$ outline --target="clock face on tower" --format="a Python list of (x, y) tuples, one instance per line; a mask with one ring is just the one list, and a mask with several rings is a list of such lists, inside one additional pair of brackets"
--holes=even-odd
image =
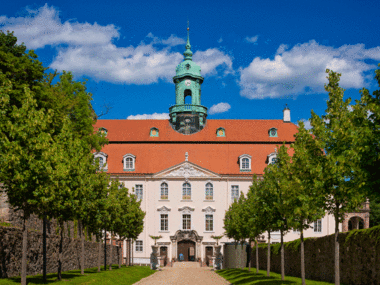
[(191, 85), (191, 81), (190, 80), (186, 80), (185, 83), (186, 86), (190, 86)]

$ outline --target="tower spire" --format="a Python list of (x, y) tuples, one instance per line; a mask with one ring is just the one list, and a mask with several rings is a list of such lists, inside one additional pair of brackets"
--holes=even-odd
[(186, 49), (184, 53), (185, 59), (186, 60), (192, 60), (192, 54), (193, 54), (191, 50), (191, 48), (189, 36), (189, 20), (187, 23), (187, 38)]

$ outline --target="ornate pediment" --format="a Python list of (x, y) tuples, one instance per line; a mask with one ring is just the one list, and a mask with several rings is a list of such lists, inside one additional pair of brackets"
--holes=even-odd
[(211, 213), (215, 212), (216, 210), (210, 206), (207, 207), (203, 209), (202, 208), (202, 212)]
[(167, 206), (163, 206), (157, 209), (157, 211), (161, 212), (163, 214), (165, 214), (169, 212), (170, 210), (171, 212), (171, 209), (166, 207)]
[(184, 214), (189, 214), (193, 211), (194, 211), (195, 208), (192, 208), (188, 206), (185, 206), (178, 209), (178, 211), (182, 212)]
[(219, 178), (219, 175), (216, 174), (208, 170), (198, 166), (190, 162), (186, 161), (185, 162), (160, 172), (154, 175), (155, 178), (181, 178), (186, 180), (190, 178), (203, 178), (207, 179), (214, 178)]

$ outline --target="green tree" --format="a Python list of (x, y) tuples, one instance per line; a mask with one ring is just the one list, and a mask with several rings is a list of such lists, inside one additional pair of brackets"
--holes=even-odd
[(323, 181), (323, 177), (317, 176), (321, 173), (315, 170), (320, 166), (320, 160), (323, 156), (323, 152), (318, 146), (316, 141), (304, 127), (303, 122), (299, 122), (299, 126), (298, 131), (295, 135), (295, 142), (290, 146), (290, 150), (293, 154), (291, 158), (291, 163), (283, 164), (283, 170), (289, 178), (283, 181), (283, 186), (287, 188), (286, 195), (284, 198), (289, 206), (290, 215), (288, 217), (289, 226), (300, 231), (301, 249), (301, 272), (302, 284), (305, 284), (305, 271), (304, 248), (304, 230), (309, 228), (311, 223), (322, 217), (325, 213), (323, 209), (324, 207), (324, 195), (319, 190), (319, 182)]
[(40, 209), (41, 199), (35, 193), (43, 192), (53, 184), (51, 176), (53, 170), (52, 167), (51, 158), (54, 154), (51, 147), (52, 140), (49, 128), (49, 124), (51, 120), (50, 112), (46, 112), (42, 109), (37, 111), (36, 105), (36, 101), (29, 89), (25, 87), (25, 94), (23, 104), (19, 107), (9, 105), (9, 95), (11, 87), (10, 81), (5, 87), (3, 82), (1, 90), (1, 107), (0, 144), (1, 162), (0, 181), (2, 181), (10, 204), (16, 210), (22, 210), (23, 220), (23, 243), (21, 280), (22, 284), (26, 284), (26, 274), (27, 234), (27, 221), (31, 214)]
[(318, 142), (320, 142), (320, 148), (324, 150), (325, 154), (321, 159), (321, 165), (315, 170), (320, 172), (320, 176), (323, 180), (320, 186), (325, 196), (325, 210), (330, 214), (334, 215), (335, 223), (335, 284), (340, 284), (339, 253), (339, 223), (344, 221), (344, 213), (353, 211), (359, 207), (365, 201), (366, 195), (360, 190), (363, 186), (362, 178), (363, 172), (360, 166), (360, 158), (356, 150), (358, 130), (353, 123), (353, 114), (347, 109), (351, 99), (343, 100), (344, 90), (339, 85), (340, 74), (327, 69), (329, 83), (325, 86), (325, 90), (329, 92), (329, 98), (327, 105), (326, 114), (320, 117), (312, 111), (311, 126), (312, 124), (312, 132)]

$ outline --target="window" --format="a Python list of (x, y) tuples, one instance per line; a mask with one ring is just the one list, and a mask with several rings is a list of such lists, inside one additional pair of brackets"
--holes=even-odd
[(159, 137), (159, 130), (158, 129), (154, 127), (155, 128), (151, 128), (150, 131), (150, 136), (153, 137)]
[(211, 214), (206, 214), (205, 217), (205, 230), (208, 231), (213, 231), (213, 215)]
[(183, 214), (182, 217), (183, 218), (182, 222), (182, 226), (183, 230), (190, 230), (191, 228), (191, 215), (189, 214)]
[(138, 200), (142, 200), (143, 198), (143, 185), (136, 185), (135, 191)]
[(209, 182), (209, 183), (206, 184), (205, 189), (205, 199), (208, 200), (213, 200), (213, 184)]
[(269, 137), (277, 137), (277, 129), (276, 128), (272, 128), (268, 131)]
[(278, 153), (274, 152), (268, 155), (268, 164), (273, 164), (277, 162), (277, 154)]
[(223, 128), (218, 128), (216, 132), (217, 137), (225, 137), (225, 129)]
[(319, 219), (318, 220), (314, 222), (314, 232), (320, 232), (318, 233), (322, 232), (322, 221), (323, 220)]
[(135, 245), (135, 251), (138, 252), (143, 252), (143, 241), (141, 240), (136, 240)]
[(106, 154), (102, 152), (99, 152), (94, 154), (94, 159), (98, 164), (99, 162), (99, 171), (102, 170), (107, 171), (107, 167), (108, 169), (106, 162), (107, 164), (107, 154)]
[(163, 231), (168, 231), (168, 214), (161, 214), (161, 223), (160, 223), (161, 225), (160, 230)]
[(233, 202), (238, 199), (239, 199), (239, 186), (237, 185), (232, 185), (231, 188), (231, 196), (232, 202)]
[(125, 156), (124, 154), (123, 161), (124, 167), (124, 171), (134, 171), (135, 169), (135, 156), (131, 154), (126, 154)]
[(190, 183), (187, 183), (187, 182), (183, 184), (183, 192), (182, 199), (185, 200), (190, 200), (191, 198), (191, 187)]
[(239, 156), (240, 167), (240, 171), (251, 171), (251, 156), (247, 154), (242, 154), (244, 155)]
[(99, 130), (100, 133), (105, 135), (106, 137), (108, 132), (106, 128), (102, 127), (100, 127)]
[(164, 181), (161, 185), (160, 199), (165, 200), (169, 199), (168, 198), (168, 184), (165, 182)]

